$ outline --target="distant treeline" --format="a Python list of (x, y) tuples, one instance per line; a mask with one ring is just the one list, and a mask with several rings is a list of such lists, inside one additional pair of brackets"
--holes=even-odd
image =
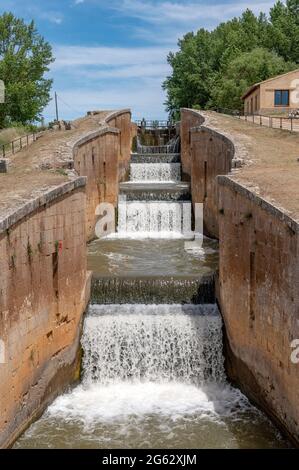
[(169, 52), (168, 61), (172, 68), (172, 74), (165, 80), (163, 87), (167, 93), (166, 108), (170, 114), (176, 114), (180, 107), (207, 108), (218, 107), (242, 110), (242, 102), (241, 97), (248, 87), (255, 83), (299, 67), (299, 0), (287, 0), (286, 4), (278, 1), (270, 11), (269, 18), (262, 12), (257, 18), (252, 11), (247, 9), (240, 18), (236, 18), (221, 24), (211, 32), (202, 28), (197, 33), (189, 32), (178, 43), (179, 51), (175, 53)]

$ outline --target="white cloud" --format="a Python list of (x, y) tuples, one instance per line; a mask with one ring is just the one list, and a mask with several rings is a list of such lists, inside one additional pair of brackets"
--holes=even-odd
[[(56, 45), (54, 49), (56, 60), (52, 67), (52, 74), (55, 79), (55, 88), (63, 100), (70, 105), (73, 110), (61, 103), (60, 105), (62, 114), (67, 120), (84, 113), (89, 109), (113, 109), (125, 107), (131, 107), (136, 117), (142, 117), (145, 113), (148, 117), (165, 118), (165, 113), (163, 106), (165, 95), (161, 87), (162, 82), (170, 71), (166, 58), (170, 48), (161, 46), (141, 47), (85, 47)], [(45, 110), (46, 119), (52, 119), (54, 110), (53, 103)]]
[(248, 7), (256, 13), (262, 11), (268, 12), (269, 8), (273, 6), (274, 0), (250, 1), (232, 2), (230, 3), (224, 2), (211, 5), (209, 2), (200, 2), (188, 1), (184, 3), (176, 1), (163, 1), (155, 3), (151, 1), (135, 0), (123, 0), (120, 2), (113, 3), (112, 7), (121, 13), (132, 17), (140, 19), (146, 22), (157, 24), (174, 23), (181, 23), (194, 24), (203, 20), (212, 20), (221, 21), (241, 13)]
[(57, 57), (52, 69), (57, 69), (69, 67), (89, 66), (102, 67), (128, 66), (137, 65), (166, 63), (166, 56), (169, 51), (169, 47), (127, 47), (129, 48), (100, 46), (96, 47), (72, 46), (54, 46), (54, 56)]
[(91, 79), (102, 79), (115, 78), (113, 79), (144, 78), (165, 77), (170, 71), (170, 66), (165, 63), (151, 63), (153, 64), (135, 65), (130, 65), (122, 67), (114, 67), (107, 69), (95, 70), (81, 69), (77, 70), (77, 74), (83, 77)]
[(63, 22), (63, 17), (62, 13), (53, 11), (42, 11), (38, 10), (37, 9), (36, 14), (40, 19), (49, 21), (50, 22), (59, 25)]
[[(131, 108), (132, 110), (134, 119), (138, 119), (144, 117), (160, 119), (166, 118), (162, 103), (165, 101), (165, 95), (160, 85), (160, 81), (148, 81), (146, 91), (143, 83), (131, 89), (122, 90), (120, 87), (109, 87), (102, 91), (91, 90), (89, 91), (78, 88), (69, 90), (61, 89), (56, 90), (64, 102), (70, 104), (70, 107), (61, 102), (59, 103), (60, 113), (64, 119), (72, 119), (80, 115), (85, 115), (87, 110), (98, 109), (112, 109)], [(55, 117), (54, 103), (52, 102), (46, 109), (44, 114), (47, 119), (51, 120)]]

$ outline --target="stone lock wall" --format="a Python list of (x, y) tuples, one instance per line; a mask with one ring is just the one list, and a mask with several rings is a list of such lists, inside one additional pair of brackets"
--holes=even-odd
[(193, 202), (204, 202), (204, 225), (206, 233), (219, 239), (219, 255), (220, 259), (219, 272), (218, 299), (224, 322), (226, 367), (229, 378), (245, 392), (248, 397), (262, 408), (290, 437), (295, 443), (299, 444), (299, 365), (291, 362), (291, 342), (299, 337), (299, 224), (285, 213), (260, 197), (249, 189), (244, 187), (230, 175), (232, 168), (239, 167), (244, 156), (239, 142), (231, 140), (224, 132), (203, 126), (190, 129), (190, 142), (187, 138), (189, 126), (193, 124), (195, 111), (183, 110), (181, 126), (185, 136), (182, 140), (182, 154), (191, 156), (190, 167)]
[(222, 210), (219, 219), (219, 237), (221, 241), (220, 256), (220, 301), (227, 337), (227, 362), (229, 375), (238, 384), (245, 393), (268, 412), (293, 438), (299, 442), (299, 365), (291, 362), (291, 341), (299, 337), (298, 312), (299, 304), (299, 225), (278, 210), (227, 177), (219, 177), (219, 203)]
[(86, 233), (88, 241), (94, 237), (94, 231), (96, 220), (96, 208), (100, 202), (108, 202), (116, 206), (118, 197), (119, 169), (120, 142), (119, 141), (119, 131), (114, 128), (106, 128), (84, 138), (77, 143), (74, 150), (74, 166), (79, 175), (87, 177), (86, 192)]
[(131, 112), (128, 108), (111, 114), (106, 118), (106, 122), (109, 127), (113, 127), (118, 129), (120, 134), (119, 135), (120, 154), (118, 167), (119, 169), (119, 182), (124, 181), (128, 178), (129, 166), (131, 155), (132, 136), (131, 119)]
[(182, 108), (181, 111), (180, 136), (181, 140), (181, 153), (182, 175), (182, 179), (186, 181), (190, 181), (191, 177), (191, 164), (192, 160), (191, 151), (191, 129), (195, 127), (199, 126), (204, 123), (204, 118), (198, 112), (184, 108)]
[(82, 316), (89, 298), (90, 277), (86, 268), (85, 197), (85, 178), (77, 178), (76, 180), (62, 185), (31, 202), (0, 223), (0, 331), (2, 350), (0, 369), (0, 447), (9, 446), (13, 441), (63, 388), (76, 378), (79, 361), (78, 352)]
[(206, 234), (213, 237), (219, 238), (218, 215), (218, 186), (216, 178), (219, 175), (230, 173), (234, 152), (234, 146), (226, 137), (216, 132), (202, 126), (202, 127), (191, 128), (191, 190), (193, 203), (203, 203), (204, 207), (204, 229)]
[(131, 114), (130, 110), (121, 110), (108, 115), (99, 131), (93, 132), (88, 134), (76, 142), (73, 151), (74, 167), (79, 176), (87, 176), (86, 191), (87, 202), (86, 213), (86, 230), (87, 240), (92, 240), (95, 236), (95, 226), (97, 221), (96, 208), (100, 203), (105, 202), (113, 204), (116, 208), (118, 199), (119, 182), (128, 179), (129, 166), (131, 155), (131, 147), (134, 134), (134, 128), (131, 122)]
[(89, 112), (90, 128), (99, 130), (88, 131), (88, 124), (64, 142), (65, 156), (70, 168), (74, 167), (77, 177), (71, 169), (71, 180), (46, 192), (42, 196), (23, 205), (8, 217), (0, 221), (0, 447), (9, 447), (20, 434), (69, 383), (78, 378), (80, 361), (79, 352), (82, 317), (90, 297), (91, 273), (87, 272), (86, 241), (94, 237), (94, 228), (97, 220), (96, 207), (101, 202), (108, 202), (116, 206), (118, 195), (118, 183), (125, 177), (128, 170), (131, 150), (131, 141), (135, 130), (131, 127), (131, 110), (122, 110), (108, 115), (104, 121), (97, 122), (97, 112)]

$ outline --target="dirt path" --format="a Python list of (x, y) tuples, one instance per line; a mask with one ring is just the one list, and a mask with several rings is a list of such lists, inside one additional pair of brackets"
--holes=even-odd
[(247, 164), (234, 174), (234, 179), (251, 189), (262, 197), (278, 207), (284, 209), (294, 220), (299, 220), (299, 134), (277, 129), (270, 129), (253, 125), (254, 124), (243, 122), (233, 117), (210, 112), (205, 114), (209, 123), (219, 130), (219, 132), (224, 131), (238, 141), (247, 155)]
[(17, 153), (11, 157), (8, 174), (0, 174), (0, 220), (4, 218), (27, 201), (36, 197), (48, 190), (68, 180), (72, 179), (72, 174), (67, 172), (62, 169), (65, 160), (69, 160), (73, 144), (80, 136), (94, 130), (99, 129), (100, 123), (110, 113), (105, 111), (95, 116), (89, 116), (85, 118), (79, 119), (73, 122), (74, 128), (68, 131), (47, 131), (35, 142), (28, 147)]

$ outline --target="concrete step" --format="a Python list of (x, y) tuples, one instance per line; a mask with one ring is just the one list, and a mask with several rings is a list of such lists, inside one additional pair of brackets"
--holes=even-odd
[(134, 153), (136, 154), (131, 154), (131, 163), (179, 163), (180, 161), (180, 155), (179, 153), (159, 154), (161, 153), (155, 154), (140, 154)]
[(181, 182), (175, 183), (171, 182), (171, 183), (164, 182), (158, 183), (145, 183), (125, 182), (119, 184), (120, 195), (126, 195), (128, 201), (136, 200), (145, 201), (149, 200), (156, 201), (191, 201), (190, 188), (190, 183)]

